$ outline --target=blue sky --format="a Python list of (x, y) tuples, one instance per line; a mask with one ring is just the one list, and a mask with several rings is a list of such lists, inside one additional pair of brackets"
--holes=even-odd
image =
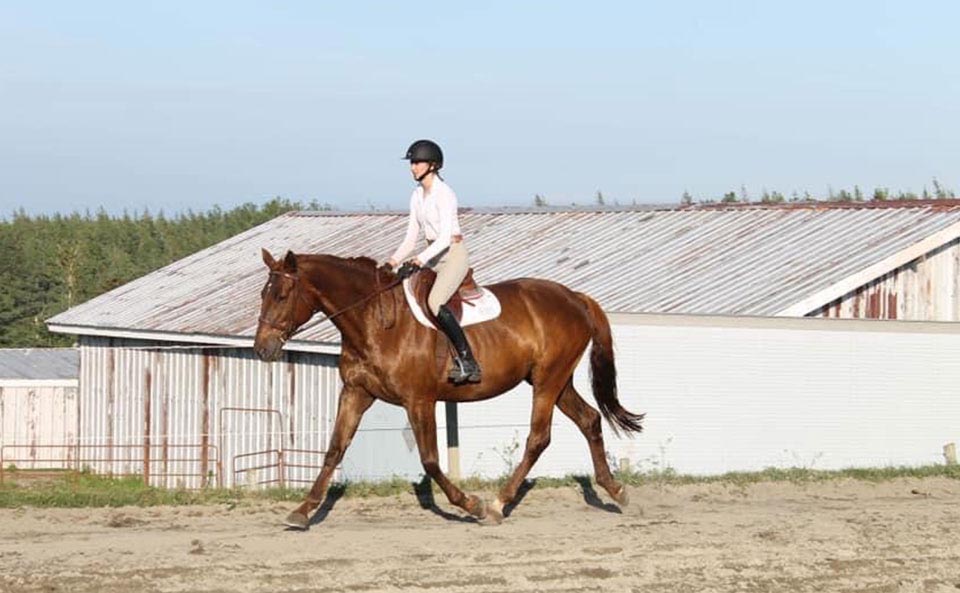
[(0, 217), (22, 207), (32, 214), (86, 210), (173, 212), (262, 201), (274, 196), (328, 202), (342, 209), (405, 208), (412, 184), (401, 156), (410, 141), (425, 136), (441, 142), (447, 155), (446, 177), (465, 206), (529, 205), (538, 192), (552, 204), (589, 203), (597, 190), (622, 203), (676, 203), (685, 190), (700, 198), (715, 198), (744, 186), (756, 198), (764, 189), (818, 193), (855, 185), (919, 191), (934, 178), (960, 192), (960, 51), (958, 2), (486, 2), (482, 3), (308, 2), (0, 2)]

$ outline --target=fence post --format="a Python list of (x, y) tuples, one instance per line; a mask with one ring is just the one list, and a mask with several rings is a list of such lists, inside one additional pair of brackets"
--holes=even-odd
[(956, 444), (952, 442), (943, 445), (943, 454), (945, 459), (946, 465), (957, 465), (957, 459)]
[(446, 430), (448, 453), (448, 475), (451, 480), (456, 481), (460, 481), (460, 468), (457, 407), (457, 402), (445, 402), (446, 418)]

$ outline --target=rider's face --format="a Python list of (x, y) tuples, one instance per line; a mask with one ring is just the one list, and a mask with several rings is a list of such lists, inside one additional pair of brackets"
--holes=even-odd
[(428, 172), (430, 167), (430, 163), (426, 162), (411, 162), (410, 167), (411, 173), (414, 179), (418, 179)]

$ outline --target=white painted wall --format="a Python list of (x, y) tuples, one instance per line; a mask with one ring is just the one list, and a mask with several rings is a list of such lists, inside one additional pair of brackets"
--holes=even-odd
[[(634, 466), (645, 470), (671, 468), (681, 473), (707, 474), (778, 467), (838, 468), (942, 463), (942, 444), (960, 440), (960, 339), (956, 324), (804, 319), (699, 318), (662, 316), (618, 316), (614, 331), (622, 403), (630, 410), (647, 413), (646, 432), (632, 439), (617, 439), (604, 423), (607, 450), (612, 458), (628, 458)], [(463, 474), (495, 477), (505, 472), (515, 442), (520, 446), (511, 456), (518, 461), (526, 437), (530, 407), (529, 388), (523, 387), (493, 400), (460, 406), (460, 443)], [(530, 475), (558, 475), (592, 472), (586, 442), (568, 419), (558, 411), (554, 417), (553, 441)], [(575, 379), (579, 392), (593, 404), (585, 363), (581, 363)]]
[(75, 455), (75, 451), (63, 446), (75, 443), (78, 430), (78, 394), (77, 380), (0, 380), (0, 465), (7, 467), (14, 465), (22, 469), (43, 469), (60, 467)]

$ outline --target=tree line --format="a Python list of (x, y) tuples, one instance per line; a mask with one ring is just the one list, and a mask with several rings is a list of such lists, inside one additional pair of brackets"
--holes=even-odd
[(827, 193), (815, 196), (808, 191), (793, 191), (788, 197), (779, 191), (763, 189), (761, 194), (756, 197), (750, 195), (742, 185), (739, 192), (731, 191), (725, 193), (718, 199), (696, 199), (688, 192), (684, 192), (680, 201), (682, 205), (721, 203), (762, 203), (766, 204), (827, 201), (828, 202), (874, 202), (957, 199), (954, 190), (944, 186), (934, 177), (931, 189), (925, 185), (919, 194), (912, 191), (893, 191), (885, 187), (877, 187), (870, 191), (864, 191), (857, 184), (851, 189), (834, 190), (831, 186), (827, 188)]
[(248, 203), (226, 211), (217, 207), (205, 212), (189, 212), (168, 217), (161, 213), (154, 215), (147, 211), (133, 214), (111, 215), (104, 211), (81, 213), (29, 216), (21, 209), (7, 219), (0, 219), (0, 347), (51, 347), (72, 345), (75, 337), (47, 332), (44, 320), (71, 307), (289, 211), (330, 209), (329, 205), (312, 202), (308, 204), (276, 198), (261, 205)]
[[(759, 203), (763, 204), (821, 202), (871, 202), (956, 199), (955, 191), (942, 185), (935, 177), (929, 188), (925, 185), (920, 193), (909, 191), (893, 191), (885, 187), (877, 187), (870, 191), (865, 191), (855, 184), (852, 189), (844, 189), (836, 190), (829, 186), (824, 194), (813, 194), (808, 191), (794, 191), (787, 195), (775, 190), (763, 189), (759, 195), (752, 195), (743, 184), (738, 191), (728, 191), (717, 197), (698, 197), (685, 190), (679, 200), (680, 205), (687, 206), (698, 204), (733, 203)], [(622, 203), (619, 199), (609, 200), (599, 189), (588, 204), (600, 206), (639, 205), (635, 198), (628, 203)], [(532, 204), (536, 207), (547, 207), (551, 205), (545, 195), (536, 193)]]

